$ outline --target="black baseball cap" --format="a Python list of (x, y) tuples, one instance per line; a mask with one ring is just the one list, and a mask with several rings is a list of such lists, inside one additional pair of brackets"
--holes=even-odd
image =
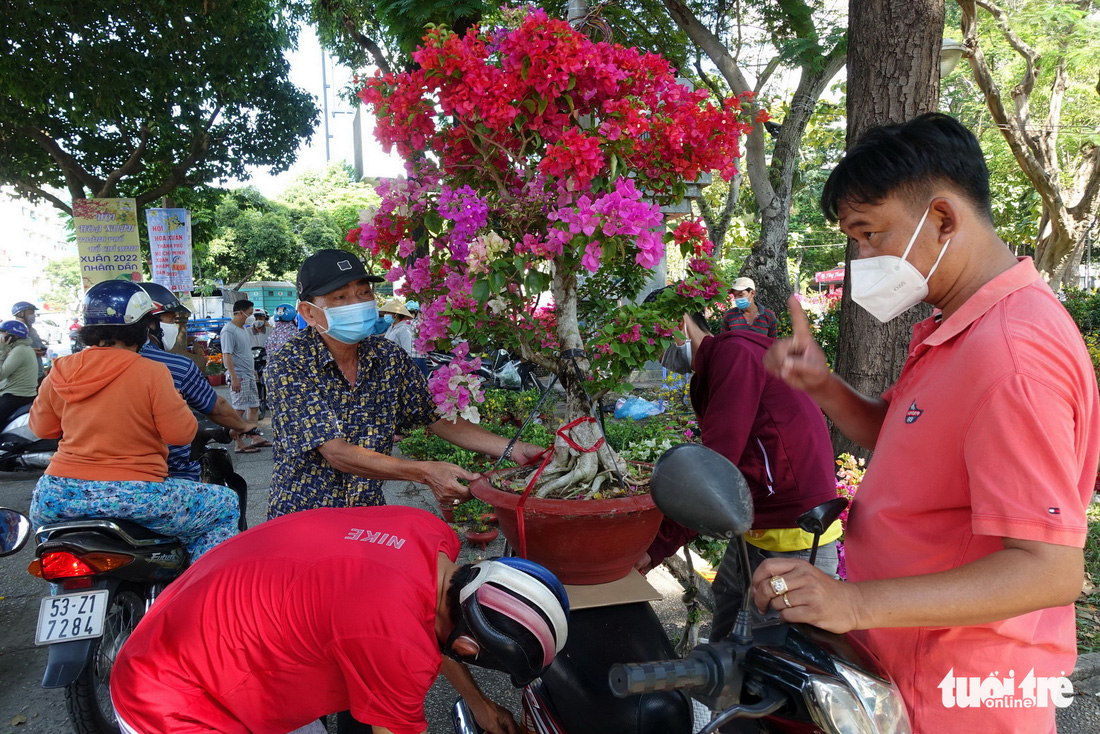
[(305, 300), (310, 297), (324, 295), (336, 290), (350, 283), (365, 279), (372, 283), (383, 282), (382, 277), (369, 274), (361, 261), (353, 255), (345, 251), (334, 249), (322, 249), (306, 258), (299, 270), (296, 285), (299, 300)]

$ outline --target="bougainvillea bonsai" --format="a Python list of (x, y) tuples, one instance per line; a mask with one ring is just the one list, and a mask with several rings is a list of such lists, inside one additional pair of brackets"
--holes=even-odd
[[(708, 93), (681, 86), (662, 57), (588, 38), (540, 10), (505, 11), (502, 28), (474, 27), (462, 37), (443, 28), (432, 29), (415, 55), (416, 71), (370, 79), (359, 94), (377, 116), (376, 137), (406, 159), (407, 178), (380, 184), (381, 206), (349, 233), (386, 270), (398, 293), (421, 303), (420, 349), (453, 349), (458, 356), (446, 374), (436, 373), (429, 384), (445, 416), (475, 419), (480, 392), (467, 357), (469, 346), (501, 346), (556, 374), (565, 391), (566, 431), (559, 432), (552, 460), (540, 477), (537, 496), (555, 496), (564, 487), (590, 484), (599, 474), (626, 475), (628, 465), (605, 444), (590, 452), (600, 439), (592, 397), (617, 385), (671, 343), (681, 317), (723, 295), (704, 228), (696, 218), (666, 224), (659, 206), (681, 200), (689, 183), (704, 172), (717, 171), (728, 180), (736, 171), (740, 136), (749, 130), (738, 97), (708, 102)], [(668, 246), (678, 247), (688, 263), (688, 276), (650, 303), (637, 304)]]

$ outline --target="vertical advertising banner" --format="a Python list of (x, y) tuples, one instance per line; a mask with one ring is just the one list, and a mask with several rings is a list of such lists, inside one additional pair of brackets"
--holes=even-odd
[(152, 262), (151, 280), (164, 286), (174, 292), (190, 292), (194, 286), (192, 267), (191, 234), (191, 223), (190, 212), (185, 209), (152, 208), (146, 210)]
[(132, 199), (79, 199), (73, 202), (73, 216), (81, 268), (82, 286), (84, 290), (99, 282), (110, 279), (141, 280), (142, 275), (136, 201)]

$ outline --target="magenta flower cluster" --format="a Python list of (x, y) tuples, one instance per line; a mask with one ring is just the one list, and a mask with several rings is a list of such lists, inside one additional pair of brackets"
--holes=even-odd
[(480, 358), (468, 359), (468, 345), (462, 341), (453, 348), (454, 357), (449, 364), (440, 367), (428, 378), (428, 389), (442, 417), (453, 422), (460, 417), (475, 423), (479, 423), (480, 417), (476, 404), (484, 401), (484, 393), (481, 386), (481, 380), (474, 374), (480, 366)]

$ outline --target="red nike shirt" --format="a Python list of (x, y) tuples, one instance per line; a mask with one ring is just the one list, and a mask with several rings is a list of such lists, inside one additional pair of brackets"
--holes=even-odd
[(207, 732), (284, 734), (326, 714), (350, 709), (355, 719), (400, 733), (425, 731), (423, 700), (441, 667), (441, 652), (434, 631), (438, 553), (455, 560), (460, 547), (456, 534), (443, 522), (426, 511), (404, 507), (360, 507), (305, 511), (274, 519), (231, 539), (206, 554), (163, 593), (124, 646), (112, 672), (111, 689), (116, 710), (133, 729), (147, 733)]

